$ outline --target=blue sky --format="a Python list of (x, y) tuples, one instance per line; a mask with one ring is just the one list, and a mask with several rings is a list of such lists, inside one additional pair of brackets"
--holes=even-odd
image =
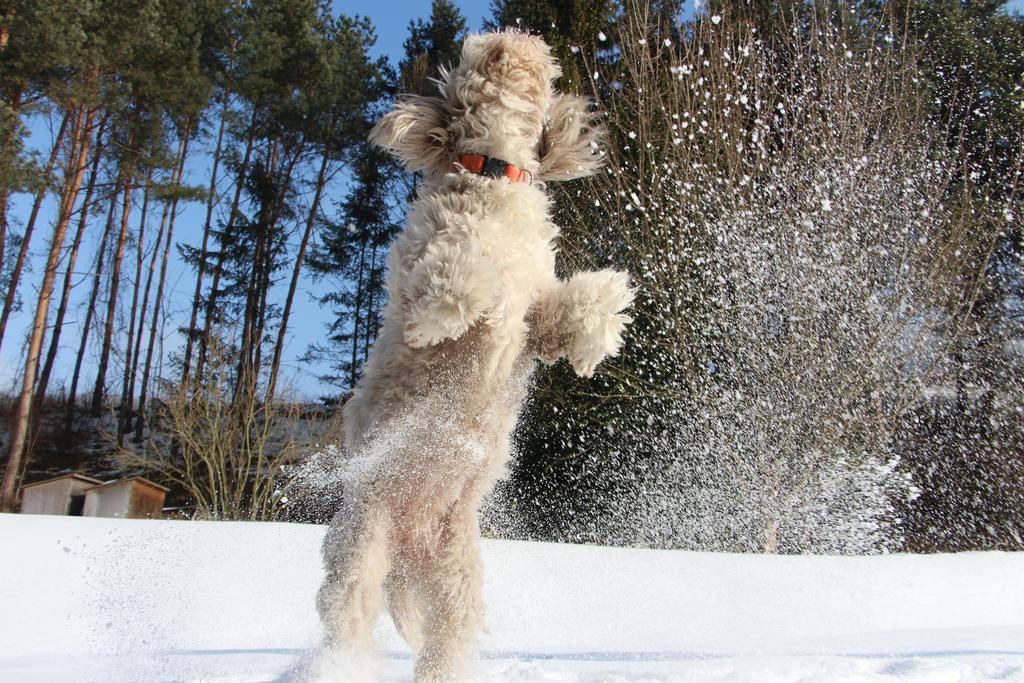
[[(332, 5), (338, 13), (350, 15), (360, 15), (369, 17), (376, 28), (378, 38), (377, 49), (379, 54), (389, 55), (395, 63), (402, 55), (402, 44), (407, 35), (409, 22), (417, 18), (425, 18), (430, 15), (431, 4), (430, 0), (335, 0)], [(484, 19), (490, 16), (490, 0), (454, 0), (467, 20), (471, 30), (480, 30)]]

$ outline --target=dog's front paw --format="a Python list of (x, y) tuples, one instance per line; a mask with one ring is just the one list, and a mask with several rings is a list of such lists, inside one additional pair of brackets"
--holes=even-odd
[(458, 338), (468, 330), (470, 325), (469, 318), (457, 302), (447, 296), (424, 304), (412, 312), (404, 327), (404, 342), (412, 348), (422, 348), (439, 343), (450, 338)]
[(467, 332), (472, 325), (496, 307), (501, 297), (502, 281), (499, 273), (493, 270), (484, 269), (472, 270), (459, 263), (452, 267), (441, 271), (430, 278), (425, 292), (413, 301), (403, 331), (405, 343), (414, 348), (422, 348), (442, 342), (448, 339), (457, 339)]
[(634, 300), (634, 292), (629, 285), (628, 274), (620, 271), (605, 270), (578, 274), (569, 281), (572, 318), (572, 340), (568, 355), (569, 361), (577, 374), (586, 377), (592, 376), (598, 364), (605, 358), (618, 352), (626, 326), (633, 319), (623, 312)]
[(583, 377), (592, 377), (598, 364), (608, 356), (614, 356), (622, 345), (622, 337), (626, 327), (632, 319), (629, 315), (622, 313), (617, 313), (603, 317), (598, 324), (588, 330), (578, 332), (575, 338), (569, 360), (576, 374)]

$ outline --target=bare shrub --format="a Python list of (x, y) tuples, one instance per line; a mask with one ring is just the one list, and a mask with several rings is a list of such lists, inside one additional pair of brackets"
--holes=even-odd
[(320, 415), (308, 416), (300, 403), (288, 400), (288, 390), (279, 390), (273, 401), (266, 402), (256, 377), (235, 375), (236, 365), (229, 356), (228, 348), (218, 343), (210, 343), (202, 384), (188, 383), (166, 384), (148, 425), (148, 439), (140, 444), (126, 444), (117, 448), (116, 457), (124, 467), (154, 472), (159, 478), (182, 491), (195, 506), (196, 516), (209, 519), (268, 520), (283, 517), (288, 512), (290, 480), (288, 472), (291, 465), (301, 460), (317, 440), (337, 438), (337, 420)]

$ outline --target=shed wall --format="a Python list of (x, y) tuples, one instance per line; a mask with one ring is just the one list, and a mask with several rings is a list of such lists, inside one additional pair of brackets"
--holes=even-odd
[(131, 491), (131, 486), (108, 486), (87, 491), (83, 515), (95, 517), (111, 517), (126, 518), (128, 514)]
[(128, 516), (132, 518), (140, 518), (157, 517), (161, 515), (165, 497), (165, 493), (147, 486), (138, 485), (134, 487), (132, 494), (128, 512)]
[(71, 489), (70, 485), (73, 480), (69, 479), (62, 479), (55, 482), (37, 485), (23, 490), (22, 497), (21, 512), (27, 514), (38, 514), (61, 515), (67, 514), (69, 504)]

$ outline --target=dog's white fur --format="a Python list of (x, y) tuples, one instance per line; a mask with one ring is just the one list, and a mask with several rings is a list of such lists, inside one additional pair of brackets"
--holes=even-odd
[[(603, 358), (618, 351), (633, 295), (625, 273), (610, 270), (581, 273), (564, 282), (555, 276), (555, 241), (559, 229), (552, 223), (543, 182), (591, 175), (601, 166), (596, 144), (600, 131), (583, 98), (555, 94), (551, 86), (560, 71), (544, 41), (517, 31), (472, 35), (465, 41), (459, 66), (439, 79), (440, 97), (410, 97), (399, 102), (373, 129), (370, 139), (425, 176), (404, 231), (392, 249), (387, 285), (389, 296), (383, 325), (360, 384), (344, 407), (346, 452), (344, 506), (335, 517), (324, 543), (325, 580), (317, 600), (329, 643), (358, 658), (373, 650), (372, 629), (386, 599), (398, 629), (417, 652), (416, 681), (448, 681), (462, 678), (483, 618), (478, 513), (481, 500), (505, 470), (510, 438), (536, 357), (550, 363), (565, 356), (580, 375), (589, 376)], [(498, 157), (527, 170), (537, 183), (518, 183), (449, 170), (453, 159), (464, 152)]]

